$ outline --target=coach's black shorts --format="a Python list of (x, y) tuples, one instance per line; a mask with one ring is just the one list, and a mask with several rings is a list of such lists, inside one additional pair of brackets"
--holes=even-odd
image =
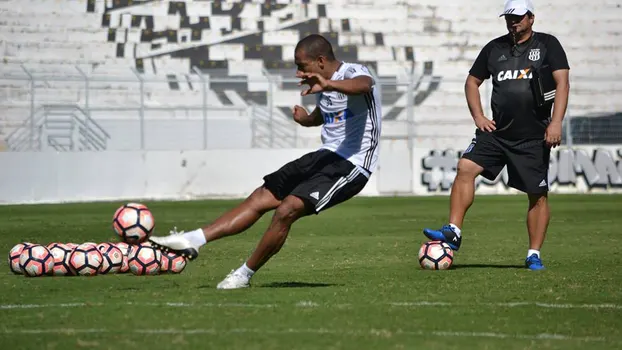
[(352, 198), (362, 190), (368, 181), (367, 177), (352, 163), (332, 151), (322, 149), (304, 155), (300, 158), (286, 164), (274, 173), (269, 174), (264, 177), (264, 187), (273, 193), (277, 199), (282, 200), (289, 195), (293, 195), (302, 199), (310, 210), (316, 213)]
[(507, 164), (509, 179), (509, 186), (529, 194), (537, 194), (549, 191), (548, 177), (550, 150), (545, 141), (536, 139), (515, 141), (506, 140), (489, 133), (476, 130), (476, 136), (465, 152), (462, 157), (471, 160), (485, 169), (481, 175), (490, 180), (494, 180)]

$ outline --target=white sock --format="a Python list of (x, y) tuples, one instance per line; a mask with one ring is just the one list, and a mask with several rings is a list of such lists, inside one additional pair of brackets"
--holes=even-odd
[(250, 279), (254, 274), (256, 272), (252, 270), (244, 263), (241, 267), (236, 270), (236, 273), (242, 274), (243, 275)]
[(206, 244), (206, 239), (205, 237), (202, 229), (196, 229), (198, 230), (191, 231), (184, 233), (183, 232), (183, 236), (196, 246), (200, 247)]
[(449, 226), (452, 227), (452, 228), (458, 237), (461, 237), (461, 229), (459, 227), (454, 224), (450, 223)]
[(539, 250), (529, 249), (527, 255), (527, 257), (532, 256), (530, 255), (536, 254), (539, 259), (540, 257), (540, 252)]

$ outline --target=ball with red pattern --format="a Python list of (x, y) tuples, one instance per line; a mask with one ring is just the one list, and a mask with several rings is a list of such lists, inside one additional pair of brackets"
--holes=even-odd
[(95, 245), (87, 243), (86, 244), (82, 244), (75, 248), (71, 254), (69, 260), (72, 271), (76, 274), (82, 276), (92, 276), (97, 275), (101, 266), (103, 259), (102, 255)]
[(54, 258), (49, 250), (44, 246), (35, 244), (24, 247), (20, 255), (19, 263), (24, 275), (28, 277), (33, 277), (47, 275), (52, 273), (54, 266)]
[(72, 250), (76, 248), (79, 244), (73, 243), (65, 243), (65, 244), (68, 248), (72, 249)]
[(99, 270), (99, 274), (116, 273), (120, 271), (123, 261), (123, 255), (120, 249), (115, 245), (111, 243), (102, 243), (97, 246), (102, 255), (103, 260)]
[(145, 205), (137, 203), (128, 203), (117, 209), (113, 217), (113, 229), (118, 234), (122, 241), (131, 244), (137, 244), (146, 241), (151, 234), (155, 225), (154, 218), (150, 210)]
[(185, 269), (187, 262), (186, 258), (173, 252), (162, 252), (161, 254), (160, 269), (160, 273), (175, 273), (173, 274), (181, 273)]
[(157, 275), (160, 271), (161, 251), (149, 245), (141, 244), (131, 246), (128, 256), (128, 263), (130, 271), (135, 275)]
[(52, 274), (56, 276), (64, 276), (73, 275), (73, 272), (70, 266), (69, 261), (70, 256), (74, 248), (71, 248), (65, 244), (61, 243), (50, 243), (47, 247), (53, 255), (54, 259), (54, 265)]
[(452, 265), (454, 256), (453, 251), (447, 243), (439, 241), (430, 241), (423, 244), (420, 248), (418, 255), (420, 265), (423, 269), (438, 270), (444, 270), (449, 269)]
[(19, 243), (12, 248), (9, 253), (8, 260), (9, 266), (11, 271), (15, 274), (23, 274), (20, 264), (19, 259), (20, 261), (20, 256), (24, 248), (33, 244), (28, 242), (22, 242), (24, 243)]
[(122, 259), (122, 265), (118, 273), (127, 273), (129, 270), (128, 260), (128, 256), (130, 248), (130, 245), (124, 242), (117, 242), (113, 244), (118, 248), (119, 248), (123, 256)]

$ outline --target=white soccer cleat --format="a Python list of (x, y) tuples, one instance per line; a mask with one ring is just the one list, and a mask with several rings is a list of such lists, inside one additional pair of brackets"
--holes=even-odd
[(199, 246), (195, 245), (189, 240), (183, 236), (184, 231), (178, 232), (177, 233), (176, 228), (172, 230), (170, 235), (166, 236), (155, 237), (153, 236), (148, 239), (153, 245), (155, 247), (164, 251), (170, 251), (189, 259), (189, 260), (193, 260), (198, 256)]
[(218, 284), (216, 289), (231, 289), (248, 288), (250, 285), (250, 279), (242, 273), (237, 272), (233, 269), (225, 278), (225, 279)]

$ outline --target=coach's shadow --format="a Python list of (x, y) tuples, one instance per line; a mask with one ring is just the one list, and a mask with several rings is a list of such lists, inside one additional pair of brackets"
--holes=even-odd
[(451, 269), (455, 269), (476, 268), (487, 268), (506, 269), (525, 269), (525, 265), (502, 265), (482, 264), (456, 264), (451, 267)]
[(262, 288), (314, 288), (323, 287), (342, 286), (341, 284), (321, 283), (294, 282), (273, 282), (271, 283), (263, 284), (256, 286)]

